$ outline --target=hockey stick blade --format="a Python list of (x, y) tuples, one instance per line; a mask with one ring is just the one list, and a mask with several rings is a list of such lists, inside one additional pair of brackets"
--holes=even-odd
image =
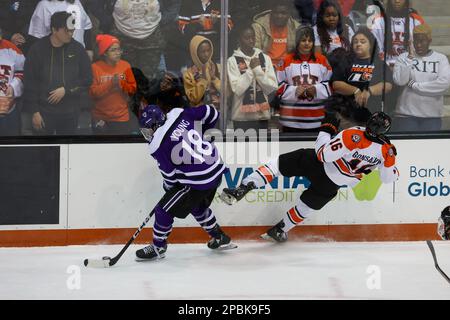
[(430, 250), (434, 261), (435, 267), (440, 274), (446, 279), (446, 281), (450, 283), (450, 279), (445, 273), (439, 266), (438, 263), (437, 258), (434, 247), (431, 241), (429, 240), (426, 241), (426, 242)]
[(216, 249), (211, 249), (214, 251), (221, 251), (230, 250), (238, 248), (238, 246), (237, 245), (233, 243), (229, 243), (229, 244), (224, 245)]
[(113, 265), (112, 263), (111, 265), (111, 258), (109, 257), (105, 257), (101, 260), (95, 259), (85, 259), (84, 261), (84, 265), (89, 268), (107, 268)]
[(94, 259), (85, 259), (83, 263), (85, 267), (100, 268), (108, 268), (116, 264), (128, 248), (134, 241), (138, 236), (142, 230), (149, 221), (153, 215), (155, 211), (153, 209), (150, 214), (149, 214), (141, 225), (135, 232), (133, 235), (122, 249), (116, 256), (112, 258), (108, 257), (107, 256), (102, 258), (102, 260)]

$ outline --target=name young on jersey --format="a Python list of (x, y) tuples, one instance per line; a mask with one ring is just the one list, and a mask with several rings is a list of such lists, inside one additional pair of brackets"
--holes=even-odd
[(190, 124), (190, 122), (184, 119), (183, 119), (174, 130), (171, 135), (170, 137), (172, 141), (177, 141), (181, 140), (179, 138), (183, 137), (183, 136), (185, 133)]

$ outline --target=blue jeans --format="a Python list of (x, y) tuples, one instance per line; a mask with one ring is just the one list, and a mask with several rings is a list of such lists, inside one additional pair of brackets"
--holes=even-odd
[(392, 130), (397, 132), (410, 131), (416, 132), (437, 131), (441, 130), (442, 118), (428, 118), (414, 117), (410, 116), (408, 117), (396, 117), (393, 119)]

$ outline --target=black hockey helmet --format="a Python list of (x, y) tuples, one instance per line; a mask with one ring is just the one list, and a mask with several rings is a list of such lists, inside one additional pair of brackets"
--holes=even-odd
[(371, 115), (366, 124), (366, 132), (369, 136), (373, 137), (377, 137), (388, 132), (390, 128), (392, 123), (391, 119), (386, 113), (382, 112), (376, 112)]

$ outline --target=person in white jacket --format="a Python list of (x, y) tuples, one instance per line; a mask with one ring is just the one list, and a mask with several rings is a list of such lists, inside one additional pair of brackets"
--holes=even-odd
[(75, 30), (73, 38), (84, 46), (91, 60), (93, 60), (93, 47), (90, 38), (93, 25), (80, 0), (41, 0), (38, 4), (31, 18), (29, 29), (29, 35), (39, 39), (43, 38), (51, 33), (51, 17), (55, 12), (64, 11), (72, 14), (76, 18), (72, 21), (68, 21), (69, 24), (74, 24)]
[(268, 95), (276, 91), (278, 86), (274, 68), (273, 69), (271, 58), (259, 49), (255, 47), (255, 32), (250, 25), (240, 30), (239, 37), (239, 47), (228, 60), (227, 69), (230, 87), (233, 94), (232, 105), (232, 118), (235, 129), (267, 129), (271, 114), (268, 99)]
[(393, 130), (400, 131), (433, 131), (440, 130), (442, 121), (444, 96), (450, 85), (450, 67), (449, 62), (446, 56), (430, 49), (432, 38), (432, 30), (429, 25), (424, 24), (414, 28), (413, 35), (413, 42), (415, 53), (411, 50), (400, 55), (398, 60), (394, 68), (393, 78), (395, 83), (400, 86), (405, 86), (396, 105)]
[(0, 30), (0, 136), (19, 136), (21, 128), (20, 111), (16, 106), (17, 97), (18, 98), (22, 96), (24, 87), (23, 80), (23, 73), (25, 58), (20, 49), (16, 47), (13, 43), (3, 38), (1, 28)]

